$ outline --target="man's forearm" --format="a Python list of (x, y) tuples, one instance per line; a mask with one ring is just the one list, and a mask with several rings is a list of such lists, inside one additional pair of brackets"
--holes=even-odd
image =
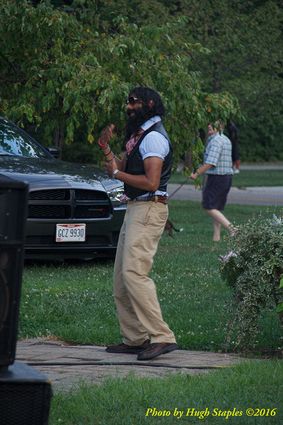
[(203, 174), (211, 168), (213, 168), (213, 165), (211, 164), (204, 164), (199, 167), (198, 168), (195, 173), (198, 175), (202, 175)]
[(115, 158), (118, 170), (120, 171), (124, 171), (125, 170), (126, 162), (126, 153), (123, 153), (122, 156), (122, 158), (120, 159), (115, 156)]
[(196, 180), (198, 176), (199, 176), (205, 173), (208, 169), (215, 167), (211, 164), (204, 164), (199, 167), (198, 168), (194, 173), (191, 173), (190, 177), (191, 179)]
[(119, 171), (115, 173), (114, 177), (129, 185), (139, 189), (145, 190), (151, 192), (153, 192), (157, 190), (159, 185), (155, 182), (151, 181), (146, 175), (133, 175), (119, 170)]

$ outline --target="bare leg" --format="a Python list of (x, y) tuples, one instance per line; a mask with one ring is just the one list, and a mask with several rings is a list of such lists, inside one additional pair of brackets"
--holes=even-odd
[(221, 223), (217, 222), (219, 221), (213, 220), (213, 227), (214, 231), (213, 236), (213, 241), (217, 242), (220, 241), (221, 237)]
[[(235, 230), (230, 221), (225, 217), (223, 213), (222, 214), (219, 210), (213, 209), (207, 209), (205, 210), (209, 216), (211, 216), (214, 221), (213, 223), (214, 227), (214, 233), (213, 240), (220, 240), (220, 231), (221, 225), (229, 231), (231, 235), (233, 235), (235, 231)], [(220, 225), (219, 232), (219, 239), (215, 239), (215, 236), (218, 236), (217, 233), (215, 235), (215, 222), (219, 224), (217, 225)], [(217, 228), (216, 233), (218, 230)]]

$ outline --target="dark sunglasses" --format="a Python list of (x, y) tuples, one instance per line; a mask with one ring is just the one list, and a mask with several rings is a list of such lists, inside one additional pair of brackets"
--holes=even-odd
[(140, 102), (144, 102), (141, 99), (133, 96), (130, 96), (126, 101), (127, 106), (128, 104), (133, 105), (136, 103)]

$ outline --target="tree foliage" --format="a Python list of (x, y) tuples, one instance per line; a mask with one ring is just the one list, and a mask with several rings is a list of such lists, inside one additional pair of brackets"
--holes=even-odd
[[(139, 84), (149, 85), (161, 92), (168, 111), (166, 123), (174, 144), (177, 159), (187, 150), (197, 151), (201, 149), (197, 137), (198, 128), (205, 126), (208, 121), (218, 115), (225, 119), (230, 115), (240, 124), (240, 139), (242, 159), (251, 160), (266, 160), (283, 159), (283, 141), (280, 136), (283, 130), (283, 103), (282, 99), (283, 77), (282, 23), (283, 15), (282, 3), (278, 0), (251, 0), (247, 1), (209, 0), (146, 0), (142, 2), (135, 0), (46, 0), (30, 1), (2, 0), (0, 7), (0, 21), (1, 47), (0, 54), (1, 112), (15, 119), (36, 132), (44, 143), (62, 146), (78, 140), (80, 145), (90, 143), (96, 138), (102, 126), (110, 120), (118, 124), (121, 137), (124, 120), (124, 101), (129, 89)], [(236, 97), (242, 110), (241, 121)]]
[[(117, 123), (121, 135), (124, 124), (124, 103), (129, 90), (135, 85), (148, 85), (160, 92), (167, 108), (167, 127), (175, 147), (176, 160), (194, 144), (194, 150), (200, 149), (197, 130), (218, 115), (225, 117), (238, 111), (237, 101), (229, 94), (204, 91), (200, 74), (195, 67), (194, 57), (208, 53), (200, 43), (195, 43), (184, 37), (188, 23), (184, 17), (169, 18), (164, 8), (156, 0), (149, 9), (149, 2), (133, 2), (127, 17), (123, 16), (127, 4), (126, 0), (105, 2), (82, 0), (73, 1), (71, 6), (62, 1), (55, 7), (48, 1), (37, 2), (36, 6), (27, 0), (22, 2), (3, 0), (0, 6), (0, 30), (2, 43), (0, 52), (1, 108), (3, 113), (37, 132), (45, 144), (55, 143), (58, 147), (76, 141), (92, 144), (103, 126), (110, 121)], [(147, 19), (145, 24), (141, 25), (132, 18), (136, 6)], [(155, 17), (160, 15), (160, 21)]]
[(208, 57), (200, 57), (198, 63), (202, 70), (206, 83), (207, 90), (217, 92), (226, 90), (238, 98), (245, 120), (241, 122), (241, 130), (240, 135), (242, 158), (246, 160), (268, 160), (283, 159), (283, 141), (281, 136), (283, 129), (283, 103), (282, 99), (283, 83), (282, 67), (283, 63), (283, 45), (282, 29), (283, 13), (282, 2), (274, 0), (226, 1), (221, 0), (209, 1), (185, 0), (180, 2), (181, 6), (181, 13), (188, 16), (192, 26), (188, 31), (188, 38), (193, 33), (193, 39), (200, 42), (209, 49), (210, 53)]

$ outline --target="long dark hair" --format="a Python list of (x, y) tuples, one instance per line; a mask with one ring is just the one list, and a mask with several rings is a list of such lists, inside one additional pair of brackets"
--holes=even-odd
[(133, 96), (134, 95), (139, 98), (146, 104), (151, 100), (155, 101), (154, 102), (154, 106), (151, 110), (151, 116), (158, 115), (162, 117), (165, 115), (165, 109), (161, 98), (159, 94), (154, 90), (148, 87), (138, 86), (140, 87), (136, 87), (131, 90), (129, 96)]
[[(157, 92), (150, 88), (146, 87), (135, 87), (130, 91), (129, 96), (136, 97), (143, 101), (143, 105), (141, 109), (135, 111), (135, 116), (129, 116), (126, 124), (125, 133), (125, 142), (129, 139), (131, 135), (135, 133), (145, 121), (156, 115), (163, 117), (165, 113), (165, 109), (162, 101), (160, 96)], [(153, 104), (151, 107), (147, 104), (152, 100)]]

